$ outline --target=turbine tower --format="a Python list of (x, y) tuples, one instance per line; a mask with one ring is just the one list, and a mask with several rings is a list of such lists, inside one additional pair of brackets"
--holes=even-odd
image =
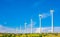
[(21, 26), (20, 24), (20, 33), (22, 33)]
[(53, 16), (54, 10), (50, 10), (51, 16), (51, 22), (52, 28), (51, 27), (52, 30), (52, 34), (54, 31), (54, 27), (53, 20)]
[(24, 23), (25, 27), (25, 34), (27, 32), (26, 27), (27, 23), (26, 22)]
[(32, 32), (32, 26), (33, 22), (31, 18), (31, 34)]
[(39, 22), (40, 26), (40, 34), (42, 30), (42, 25), (41, 27), (42, 23), (41, 25), (42, 20), (41, 22), (42, 16), (43, 15), (39, 14), (39, 20), (40, 24)]
[(16, 30), (15, 34), (19, 33), (18, 32), (17, 28), (18, 29), (16, 26)]

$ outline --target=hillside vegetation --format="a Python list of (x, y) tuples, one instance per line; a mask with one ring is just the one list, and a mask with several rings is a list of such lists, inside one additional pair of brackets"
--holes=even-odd
[(13, 34), (9, 33), (0, 33), (0, 37), (60, 37), (60, 33), (45, 33), (39, 34), (40, 33), (35, 33), (29, 34), (31, 33), (25, 34), (15, 34), (11, 33)]

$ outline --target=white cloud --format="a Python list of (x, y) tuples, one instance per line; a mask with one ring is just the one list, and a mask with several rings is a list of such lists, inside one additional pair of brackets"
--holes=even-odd
[(5, 33), (9, 32), (10, 34), (10, 32), (14, 33), (15, 31), (15, 29), (7, 27), (0, 25), (0, 32)]
[[(18, 28), (16, 32), (16, 29), (7, 27), (0, 25), (0, 32), (3, 33), (25, 33), (25, 30), (23, 28), (21, 31), (23, 32), (20, 32), (20, 28), (19, 30)], [(51, 27), (43, 27), (42, 30), (42, 32), (51, 32)], [(33, 31), (32, 32), (35, 33), (40, 33), (40, 28), (33, 28)], [(60, 27), (54, 27), (54, 32), (60, 32), (60, 29), (59, 31)], [(31, 31), (30, 27), (29, 29), (28, 27), (26, 32), (29, 33), (31, 32)]]
[[(52, 31), (51, 28), (52, 27), (44, 27), (43, 29), (42, 27), (42, 32), (46, 32), (44, 33), (48, 32), (48, 33)], [(54, 27), (54, 32), (57, 33), (55, 32), (60, 32), (59, 28), (60, 30), (60, 27)], [(36, 33), (39, 33), (40, 32), (40, 28), (36, 28)]]

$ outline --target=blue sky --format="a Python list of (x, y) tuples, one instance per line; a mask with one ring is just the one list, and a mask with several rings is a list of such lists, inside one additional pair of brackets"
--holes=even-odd
[[(0, 0), (0, 24), (2, 24), (4, 26), (15, 28), (20, 26), (20, 23), (24, 29), (24, 22), (26, 21), (28, 24), (27, 25), (31, 24), (30, 23), (30, 19), (32, 18), (35, 23), (36, 23), (34, 27), (39, 27), (39, 19), (38, 15), (40, 14), (44, 14), (42, 13), (47, 14), (45, 13), (49, 14), (50, 12), (49, 13), (50, 9), (54, 9), (54, 26), (60, 26), (60, 0)], [(51, 16), (50, 16), (46, 18), (43, 18), (42, 21), (42, 27), (50, 27), (51, 25)]]

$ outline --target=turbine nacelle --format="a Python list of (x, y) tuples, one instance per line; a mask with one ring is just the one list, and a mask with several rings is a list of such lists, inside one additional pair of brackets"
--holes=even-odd
[(40, 15), (39, 13), (39, 17), (42, 17), (41, 13)]
[(55, 10), (50, 10), (51, 15), (54, 11)]
[(25, 24), (27, 24), (26, 21)]

